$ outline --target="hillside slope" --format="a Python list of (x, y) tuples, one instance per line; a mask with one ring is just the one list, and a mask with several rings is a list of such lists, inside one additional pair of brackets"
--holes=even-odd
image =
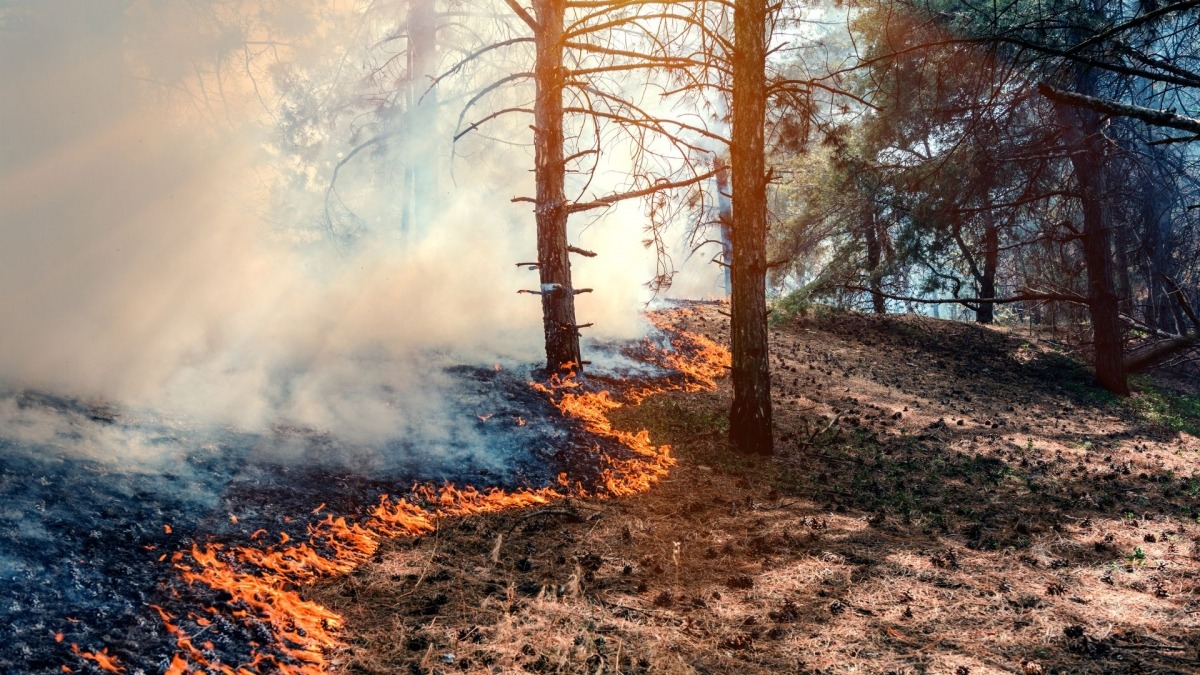
[[(392, 543), (357, 573), (312, 590), (310, 594), (346, 617), (348, 648), (335, 659), (345, 673), (438, 672), (819, 673), (1183, 673), (1200, 671), (1200, 451), (1198, 398), (1147, 379), (1132, 401), (1119, 401), (1090, 386), (1087, 371), (1048, 343), (1000, 329), (923, 318), (834, 314), (787, 323), (772, 330), (778, 456), (766, 464), (738, 459), (727, 452), (723, 440), (730, 394), (726, 381), (716, 392), (662, 394), (612, 414), (619, 427), (648, 428), (655, 442), (672, 444), (679, 462), (667, 479), (647, 493), (619, 500), (571, 501), (537, 510), (442, 522), (436, 534)], [(717, 305), (697, 305), (669, 313), (672, 323), (724, 342), (728, 322)]]

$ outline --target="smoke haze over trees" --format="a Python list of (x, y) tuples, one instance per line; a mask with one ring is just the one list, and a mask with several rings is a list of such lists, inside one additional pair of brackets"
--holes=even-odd
[[(72, 350), (108, 352), (105, 341), (55, 346), (110, 304), (157, 283), (157, 265), (216, 267), (187, 257), (199, 251), (235, 249), (218, 281), (186, 284), (165, 320), (137, 319), (173, 331), (147, 349), (160, 387), (180, 362), (227, 348), (231, 329), (205, 309), (231, 301), (223, 285), (239, 287), (236, 306), (266, 300), (273, 284), (307, 317), (330, 315), (329, 287), (384, 283), (347, 292), (374, 306), (459, 306), (430, 316), (462, 336), (471, 322), (526, 336), (535, 307), (498, 294), (501, 288), (541, 295), (544, 342), (551, 371), (586, 360), (578, 335), (632, 335), (637, 303), (663, 293), (717, 295), (722, 269), (706, 263), (720, 239), (716, 170), (732, 159), (731, 258), (733, 290), (736, 335), (765, 334), (765, 297), (828, 298), (882, 312), (950, 299), (987, 324), (1002, 316), (1042, 320), (1085, 316), (1099, 381), (1112, 391), (1126, 392), (1125, 373), (1156, 361), (1127, 350), (1131, 330), (1188, 345), (1196, 297), (1196, 6), (1187, 1), (1160, 6), (1066, 2), (983, 10), (948, 3), (864, 3), (850, 8), (783, 6), (763, 17), (764, 57), (752, 57), (752, 33), (737, 33), (737, 9), (717, 3), (561, 3), (524, 9), (518, 2), (262, 2), (8, 3), (3, 13), (5, 102), (8, 224), (8, 295), (43, 307), (9, 310), (29, 344), (8, 350), (21, 377)], [(134, 241), (95, 255), (97, 284), (76, 267), (42, 295), (15, 291), (59, 244), (82, 251), (96, 245), (86, 229), (71, 235), (37, 234), (79, 226), (80, 212), (95, 212), (96, 233), (127, 231)], [(734, 346), (736, 390), (756, 393), (733, 416), (762, 431), (770, 426), (764, 338)], [(437, 255), (477, 255), (499, 282), (476, 288)], [(226, 211), (209, 217), (209, 203), (141, 217), (167, 196), (200, 188)], [(737, 120), (752, 106), (753, 73), (763, 73), (762, 150)], [(188, 243), (172, 247), (134, 230), (142, 223), (166, 239), (162, 218)], [(392, 350), (410, 339), (371, 329), (354, 331)], [(397, 264), (420, 290), (383, 281)], [(107, 353), (83, 360), (111, 372), (120, 359)], [(78, 198), (47, 200), (47, 181)], [(468, 250), (470, 241), (493, 241), (491, 255)], [(675, 279), (675, 262), (686, 260), (691, 273)], [(536, 229), (518, 206), (533, 202)], [(169, 263), (159, 255), (165, 246), (182, 259)], [(504, 305), (504, 317), (477, 313)], [(124, 173), (120, 190), (103, 184)]]

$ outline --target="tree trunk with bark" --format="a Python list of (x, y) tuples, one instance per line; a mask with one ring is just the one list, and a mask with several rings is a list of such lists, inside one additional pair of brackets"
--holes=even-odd
[(1132, 263), (1129, 256), (1131, 245), (1129, 225), (1125, 224), (1111, 229), (1113, 237), (1113, 248), (1116, 261), (1115, 269), (1116, 275), (1116, 289), (1119, 311), (1123, 313), (1133, 313), (1133, 297), (1134, 287), (1131, 272)]
[(1164, 238), (1163, 226), (1166, 221), (1163, 206), (1166, 200), (1160, 182), (1154, 178), (1159, 169), (1160, 147), (1150, 146), (1146, 150), (1154, 160), (1154, 172), (1147, 171), (1143, 177), (1141, 189), (1144, 244), (1143, 274), (1146, 280), (1146, 299), (1144, 315), (1146, 324), (1159, 329), (1168, 330), (1170, 317), (1169, 296), (1165, 293), (1160, 293), (1159, 277), (1166, 271), (1168, 258)]
[[(1104, 143), (1096, 113), (1087, 108), (1074, 108), (1060, 101), (1056, 106), (1070, 152), (1070, 159), (1078, 183), (1083, 221), (1083, 250), (1089, 289), (1088, 303), (1093, 329), (1094, 360), (1097, 385), (1125, 397), (1129, 392), (1123, 360), (1123, 343), (1118, 298), (1114, 287), (1109, 230), (1103, 202)], [(1086, 90), (1093, 78), (1085, 74), (1077, 78), (1079, 87)]]
[(407, 54), (406, 109), (404, 113), (405, 137), (414, 141), (404, 155), (403, 177), (405, 201), (401, 208), (401, 241), (406, 245), (419, 238), (422, 227), (427, 225), (428, 215), (436, 209), (439, 148), (433, 145), (437, 136), (434, 124), (437, 106), (437, 92), (428, 88), (437, 67), (437, 29), (438, 19), (433, 0), (410, 0), (406, 19), (408, 36)]
[(875, 314), (881, 315), (886, 313), (886, 303), (882, 291), (882, 283), (880, 266), (882, 261), (882, 248), (874, 203), (869, 203), (867, 209), (865, 229), (865, 242), (867, 257), (867, 269), (869, 276), (869, 287), (871, 291), (873, 310)]
[[(984, 255), (982, 274), (980, 280), (980, 298), (996, 298), (996, 279), (999, 255), (999, 228), (994, 221), (994, 216), (989, 216), (985, 228), (983, 241)], [(995, 319), (995, 305), (991, 302), (980, 302), (976, 309), (976, 322), (983, 324), (993, 324)]]
[(1125, 361), (1124, 366), (1128, 372), (1136, 373), (1145, 371), (1160, 363), (1166, 359), (1193, 347), (1197, 344), (1197, 336), (1178, 336), (1154, 344), (1141, 351), (1130, 355)]
[(536, 61), (534, 70), (536, 91), (534, 110), (534, 127), (537, 242), (546, 355), (548, 371), (577, 370), (582, 367), (572, 285), (567, 232), (568, 210), (565, 195), (565, 177), (563, 115), (563, 94), (566, 70), (563, 65), (563, 34), (566, 0), (534, 0)]
[(733, 210), (731, 283), (731, 334), (733, 402), (730, 415), (730, 439), (735, 451), (746, 454), (770, 455), (773, 451), (772, 418), (765, 290), (767, 217), (766, 202), (765, 142), (767, 7), (763, 0), (737, 2), (734, 11), (735, 54), (732, 69), (734, 85), (731, 143), (730, 148)]

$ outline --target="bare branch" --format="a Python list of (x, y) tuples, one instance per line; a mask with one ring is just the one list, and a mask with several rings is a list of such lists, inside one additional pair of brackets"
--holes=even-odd
[[(1026, 48), (1041, 53), (1059, 57), (1113, 72), (1156, 81), (1188, 87), (1200, 86), (1200, 76), (1194, 75), (1186, 77), (1170, 74), (1157, 73), (1076, 54), (1070, 54), (1060, 49), (1011, 36), (1000, 36), (992, 39), (999, 41)], [(987, 40), (980, 38), (972, 41), (982, 42)]]
[(432, 79), (431, 83), (426, 93), (445, 79), (458, 72), (469, 63), (477, 59), (481, 56), (491, 51), (513, 45), (523, 43), (531, 43), (535, 40), (531, 37), (519, 37), (490, 44), (484, 47), (469, 53), (448, 69), (443, 73)]
[(841, 88), (829, 86), (821, 82), (820, 78), (805, 80), (778, 80), (770, 84), (767, 88), (767, 95), (772, 96), (783, 93), (811, 88), (821, 89), (835, 95), (851, 99), (864, 106), (876, 110), (880, 110), (880, 108), (861, 97)]
[(586, 203), (577, 203), (568, 207), (568, 211), (572, 213), (611, 206), (612, 204), (630, 199), (635, 199), (664, 191), (692, 185), (717, 175), (722, 169), (715, 169), (708, 172), (677, 181), (672, 182), (660, 181), (647, 188), (608, 195)]
[(535, 33), (539, 27), (537, 21), (522, 7), (514, 0), (504, 0), (507, 5), (511, 8), (513, 12), (527, 24)]
[(452, 140), (456, 142), (469, 133), (475, 130), (484, 124), (505, 114), (517, 112), (526, 113), (532, 115), (534, 111), (532, 109), (520, 107), (510, 107), (495, 112), (477, 120), (455, 135)]
[(634, 126), (658, 133), (670, 140), (691, 150), (701, 152), (707, 152), (706, 148), (688, 142), (662, 128), (662, 123), (668, 123), (692, 130), (719, 141), (727, 143), (726, 139), (711, 133), (706, 133), (684, 124), (665, 119), (650, 119), (642, 120), (597, 110), (570, 107), (564, 108), (564, 112), (585, 115), (609, 120), (624, 125)]
[[(327, 227), (332, 235), (333, 231), (332, 217), (330, 213), (330, 206), (333, 198), (337, 196), (336, 184), (341, 169), (363, 150), (367, 148), (380, 143), (399, 134), (399, 132), (389, 132), (371, 138), (359, 144), (350, 151), (334, 166), (330, 180), (325, 192), (324, 208)], [(342, 200), (338, 196), (339, 203)]]
[(478, 102), (493, 91), (509, 83), (523, 79), (528, 79), (535, 75), (531, 72), (526, 71), (512, 74), (502, 78), (490, 84), (478, 92), (466, 102), (460, 112), (456, 127), (456, 131), (462, 128), (463, 121), (468, 111)]
[(1182, 1), (1167, 5), (1120, 23), (1085, 40), (1067, 50), (1066, 54), (1073, 54), (1087, 47), (1107, 39), (1117, 34), (1145, 24), (1166, 15), (1200, 6), (1200, 0), (1182, 0)]
[(1154, 126), (1167, 127), (1200, 134), (1200, 119), (1188, 117), (1165, 111), (1117, 102), (1062, 90), (1042, 81), (1037, 85), (1038, 91), (1048, 99), (1077, 107), (1081, 107), (1112, 115), (1135, 118)]
[(593, 154), (599, 154), (599, 150), (595, 148), (590, 148), (576, 152), (564, 158), (564, 164), (568, 164), (574, 160), (579, 159), (585, 156)]

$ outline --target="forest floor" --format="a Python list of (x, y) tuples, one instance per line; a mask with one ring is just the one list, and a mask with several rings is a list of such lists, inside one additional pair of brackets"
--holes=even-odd
[[(307, 593), (345, 616), (347, 649), (335, 659), (343, 673), (537, 672), (550, 673), (1194, 673), (1200, 670), (1200, 375), (1136, 379), (1137, 394), (1122, 401), (1092, 387), (1088, 372), (1048, 336), (919, 317), (826, 313), (777, 325), (771, 334), (777, 453), (770, 461), (741, 460), (726, 450), (728, 381), (712, 392), (662, 394), (612, 414), (620, 429), (648, 428), (654, 441), (672, 444), (679, 465), (648, 493), (622, 499), (574, 500), (538, 509), (442, 522), (436, 534), (388, 543), (373, 563)], [(701, 305), (672, 315), (678, 326), (726, 342), (728, 323), (717, 306)]]

